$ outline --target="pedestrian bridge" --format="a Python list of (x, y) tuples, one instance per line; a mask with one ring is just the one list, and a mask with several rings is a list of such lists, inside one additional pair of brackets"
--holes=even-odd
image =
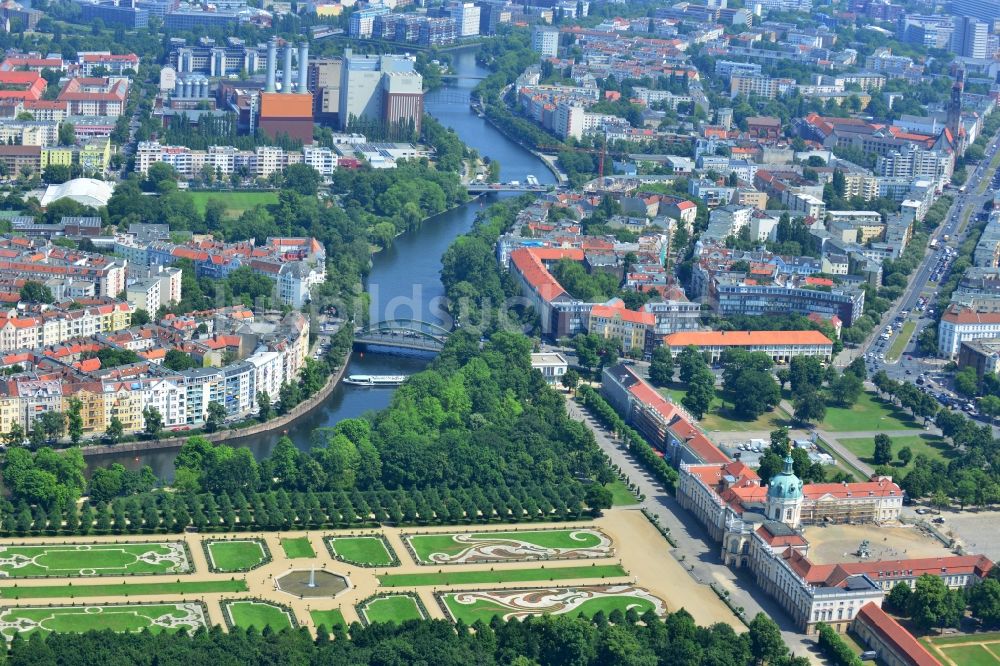
[(355, 346), (376, 346), (438, 353), (442, 350), (451, 330), (434, 323), (409, 319), (394, 319), (381, 321), (356, 329), (354, 339)]

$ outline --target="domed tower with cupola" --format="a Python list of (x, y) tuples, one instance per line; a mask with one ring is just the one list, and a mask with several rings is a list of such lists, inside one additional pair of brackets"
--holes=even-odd
[(767, 494), (767, 518), (783, 523), (793, 528), (799, 528), (801, 520), (801, 513), (803, 501), (802, 482), (794, 473), (793, 466), (793, 459), (790, 453), (785, 456), (783, 471), (770, 478)]

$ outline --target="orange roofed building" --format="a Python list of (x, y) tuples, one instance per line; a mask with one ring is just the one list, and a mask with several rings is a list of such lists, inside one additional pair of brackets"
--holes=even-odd
[(665, 336), (664, 345), (669, 348), (674, 356), (690, 345), (696, 347), (702, 352), (710, 354), (713, 363), (718, 361), (722, 353), (728, 349), (740, 348), (750, 352), (765, 352), (777, 363), (788, 363), (791, 358), (797, 356), (816, 356), (828, 361), (832, 356), (832, 341), (820, 332), (813, 330), (803, 331), (688, 331), (675, 333)]
[(263, 92), (261, 96), (259, 119), (259, 126), (262, 132), (272, 137), (282, 134), (286, 134), (291, 138), (300, 140), (307, 144), (313, 141), (313, 101), (311, 93), (297, 94), (273, 93)]

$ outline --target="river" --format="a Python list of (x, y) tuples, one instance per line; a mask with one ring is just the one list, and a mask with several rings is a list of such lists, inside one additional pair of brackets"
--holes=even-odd
[[(444, 292), (440, 279), (441, 257), (454, 238), (470, 229), (482, 204), (478, 200), (429, 219), (418, 229), (398, 237), (392, 247), (374, 256), (366, 287), (371, 296), (371, 321), (394, 318), (410, 318), (432, 322), (439, 321), (437, 304)], [(452, 52), (453, 68), (460, 78), (451, 81), (448, 86), (425, 97), (425, 110), (445, 125), (454, 129), (465, 143), (483, 155), (499, 161), (502, 181), (523, 180), (532, 173), (544, 184), (554, 184), (555, 178), (538, 158), (512, 141), (469, 109), (468, 93), (489, 71), (476, 64), (474, 48)], [(342, 419), (354, 417), (387, 407), (394, 391), (390, 388), (372, 389), (339, 384), (323, 404), (289, 426), (286, 433), (274, 432), (231, 440), (229, 444), (249, 447), (258, 459), (267, 455), (282, 434), (287, 434), (300, 449), (309, 448), (311, 434), (317, 428), (333, 425)], [(350, 359), (349, 374), (411, 374), (425, 368), (428, 356), (355, 352)], [(136, 454), (111, 454), (89, 457), (89, 465), (107, 465), (117, 461), (132, 469), (149, 464), (158, 477), (167, 481), (172, 479), (176, 448)]]

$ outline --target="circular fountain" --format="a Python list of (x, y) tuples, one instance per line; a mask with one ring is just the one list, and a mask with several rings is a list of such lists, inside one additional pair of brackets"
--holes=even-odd
[(344, 575), (324, 570), (317, 570), (313, 568), (309, 570), (292, 570), (275, 578), (276, 589), (301, 598), (328, 598), (336, 596), (350, 587), (350, 580)]

